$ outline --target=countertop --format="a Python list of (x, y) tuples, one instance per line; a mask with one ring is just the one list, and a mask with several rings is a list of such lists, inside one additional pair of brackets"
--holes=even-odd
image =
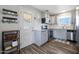
[(48, 29), (44, 30), (31, 30), (34, 31), (48, 31)]
[(76, 29), (72, 26), (64, 26), (56, 25), (52, 25), (54, 26), (49, 26), (49, 29), (57, 29), (60, 30), (58, 29), (63, 30), (72, 30)]
[(76, 30), (74, 29), (67, 29), (57, 28), (59, 29), (55, 28), (52, 28), (48, 30)]

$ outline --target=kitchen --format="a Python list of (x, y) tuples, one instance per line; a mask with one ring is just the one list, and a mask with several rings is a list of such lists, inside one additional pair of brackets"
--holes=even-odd
[[(54, 40), (59, 42), (62, 43), (63, 43), (63, 42), (68, 44), (72, 43), (76, 43), (77, 47), (79, 42), (78, 35), (78, 28), (77, 29), (76, 25), (78, 26), (78, 17), (76, 16), (79, 16), (78, 11), (79, 13), (79, 10), (78, 5), (73, 5), (75, 6), (71, 5), (42, 5), (44, 6), (36, 5), (24, 5), (20, 6), (16, 5), (15, 6), (9, 5), (11, 6), (3, 5), (5, 6), (0, 6), (0, 15), (1, 13), (0, 20), (0, 43), (1, 41), (0, 46), (0, 47), (2, 50), (6, 50), (1, 48), (3, 47), (1, 46), (5, 45), (1, 43), (3, 43), (2, 41), (4, 37), (2, 39), (2, 32), (8, 31), (19, 30), (20, 33), (17, 34), (20, 35), (19, 38), (20, 41), (15, 42), (13, 41), (12, 41), (12, 45), (6, 49), (12, 48), (11, 47), (16, 45), (14, 44), (13, 43), (17, 43), (15, 44), (19, 46), (18, 50), (19, 49), (20, 50), (33, 44), (34, 44), (40, 47), (43, 46), (43, 45), (48, 43), (48, 41)], [(12, 17), (9, 19), (14, 19), (16, 20), (12, 21), (5, 21), (4, 17), (5, 18), (5, 17)], [(6, 15), (6, 11), (10, 11), (8, 12), (7, 13), (14, 12), (15, 15), (15, 13), (18, 13), (14, 16), (13, 13), (12, 16), (10, 16), (11, 14), (8, 14)], [(1, 51), (0, 53), (4, 52), (3, 53), (6, 51)], [(15, 18), (19, 19), (17, 21)], [(49, 55), (51, 53), (50, 51)], [(13, 11), (17, 11), (15, 12)], [(10, 18), (6, 18), (8, 19)], [(77, 53), (79, 53), (78, 51)]]

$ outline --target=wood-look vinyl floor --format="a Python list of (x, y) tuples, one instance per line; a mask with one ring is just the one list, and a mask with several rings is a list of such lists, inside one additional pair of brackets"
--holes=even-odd
[(48, 42), (42, 46), (40, 46), (40, 47), (34, 44), (28, 46), (22, 49), (21, 49), (20, 53), (23, 54), (78, 54), (79, 52), (79, 47), (78, 47), (73, 44), (68, 44), (60, 42), (53, 40), (52, 40)]

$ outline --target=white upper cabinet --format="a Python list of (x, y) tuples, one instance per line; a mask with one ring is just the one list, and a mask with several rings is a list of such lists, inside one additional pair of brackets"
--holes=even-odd
[(53, 26), (56, 22), (56, 19), (55, 18), (56, 16), (50, 16), (50, 22)]

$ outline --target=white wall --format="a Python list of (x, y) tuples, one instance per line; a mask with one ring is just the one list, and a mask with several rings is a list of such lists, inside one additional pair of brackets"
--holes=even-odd
[[(41, 19), (41, 12), (35, 9), (30, 6), (24, 6), (24, 7), (20, 7), (20, 12), (24, 11), (25, 12), (26, 11), (26, 12), (28, 11), (32, 13), (32, 19), (31, 22), (29, 23), (24, 20), (23, 17), (20, 15), (21, 18), (20, 18), (20, 26), (21, 28), (20, 28), (21, 29), (21, 48), (25, 47), (35, 42), (34, 40), (34, 35), (33, 35), (34, 33), (33, 33), (33, 30), (40, 30), (40, 19)], [(35, 21), (34, 17), (37, 17)], [(24, 8), (25, 7), (25, 8)]]
[[(32, 30), (40, 30), (40, 27), (41, 25), (40, 25), (41, 12), (38, 10), (28, 5), (27, 6), (0, 6), (0, 14), (1, 16), (0, 16), (0, 43), (1, 43), (1, 33), (2, 31), (9, 31), (9, 30), (20, 30), (20, 44), (21, 44), (21, 48), (25, 47), (33, 43), (34, 43), (33, 31)], [(18, 11), (19, 13), (18, 13), (18, 24), (3, 24), (1, 22), (2, 15), (1, 12), (3, 12), (1, 11), (2, 8), (10, 9), (10, 10), (15, 10)], [(28, 11), (32, 13), (32, 21), (30, 23), (26, 22), (23, 18), (23, 17), (20, 12), (23, 12), (24, 11), (24, 12), (27, 12)], [(36, 17), (36, 20), (33, 18)], [(34, 27), (33, 27), (34, 26)], [(1, 45), (1, 44), (0, 44)], [(1, 47), (1, 46), (0, 47)]]
[(5, 6), (1, 5), (0, 8), (0, 47), (1, 49), (2, 39), (2, 31), (6, 31), (13, 30), (19, 30), (19, 22), (16, 24), (12, 24), (4, 23), (4, 24), (1, 22), (2, 18), (2, 16), (5, 16), (3, 15), (2, 14), (2, 8), (8, 9), (16, 11), (18, 11), (18, 10), (17, 6), (7, 6), (3, 5)]
[[(6, 31), (11, 30), (15, 30), (19, 29), (19, 21), (17, 24), (13, 23), (10, 24), (6, 23), (3, 24), (1, 21), (3, 16), (7, 16), (2, 14), (2, 10), (3, 8), (12, 10), (17, 11), (18, 11), (18, 10), (17, 6), (7, 6), (3, 5), (5, 6), (0, 6), (0, 31)], [(17, 18), (18, 18), (18, 17), (17, 16)]]

